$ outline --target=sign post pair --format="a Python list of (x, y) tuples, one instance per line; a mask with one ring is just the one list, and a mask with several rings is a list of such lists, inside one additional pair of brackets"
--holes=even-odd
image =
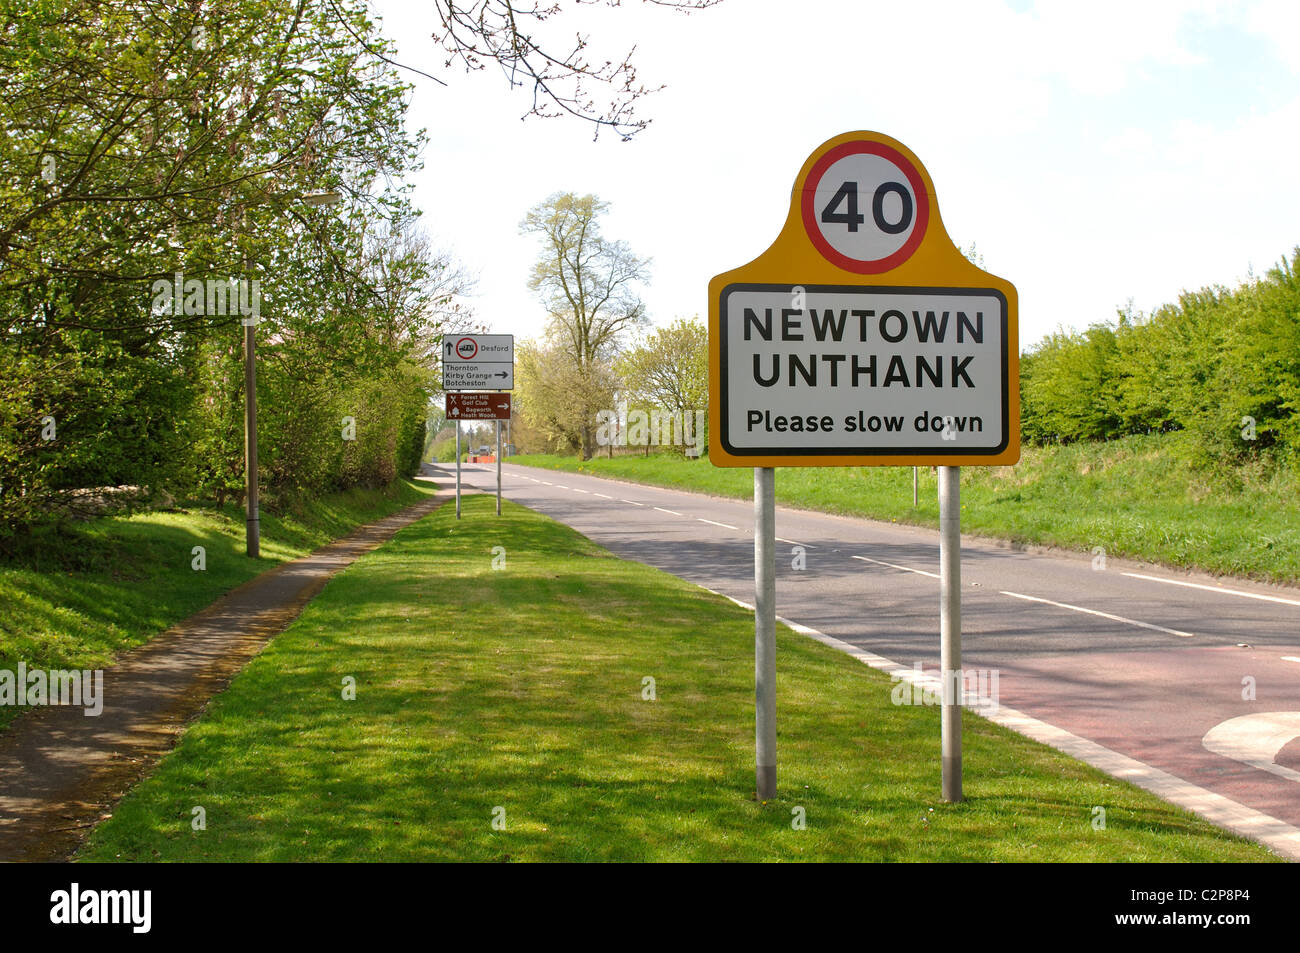
[(501, 515), (501, 420), (511, 420), (511, 397), (509, 393), (481, 392), (484, 387), (499, 391), (513, 390), (514, 335), (463, 335), (455, 338), (448, 337), (443, 343), (443, 388), (446, 393), (445, 417), (456, 422), (456, 517), (461, 517), (461, 467), (460, 420), (495, 420), (496, 452), (496, 515)]
[(715, 277), (709, 284), (710, 459), (716, 466), (755, 467), (756, 783), (760, 800), (775, 795), (775, 466), (935, 466), (939, 468), (943, 797), (961, 800), (960, 693), (948, 687), (960, 684), (960, 465), (1011, 465), (1019, 459), (1017, 294), (1013, 285), (972, 264), (949, 238), (940, 218), (933, 182), (918, 158), (899, 141), (875, 132), (850, 132), (828, 140), (807, 159), (795, 180), (787, 221), (770, 249), (748, 264)]

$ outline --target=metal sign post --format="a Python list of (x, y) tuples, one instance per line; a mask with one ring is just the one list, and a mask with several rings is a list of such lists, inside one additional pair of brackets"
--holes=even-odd
[(460, 430), (460, 421), (456, 420), (456, 484), (455, 488), (456, 500), (456, 518), (461, 519), (461, 453)]
[(496, 480), (497, 484), (496, 495), (496, 515), (501, 516), (501, 429), (500, 420), (495, 420), (496, 440), (496, 452), (495, 456), (496, 468)]
[(774, 467), (754, 468), (755, 545), (755, 678), (756, 740), (756, 788), (758, 800), (763, 801), (775, 797), (777, 783), (776, 737), (775, 582), (775, 526)]
[(942, 465), (939, 469), (940, 542), (941, 660), (942, 700), (941, 719), (942, 797), (947, 803), (962, 801), (962, 758), (961, 737), (963, 689), (961, 641), (961, 612), (960, 467)]

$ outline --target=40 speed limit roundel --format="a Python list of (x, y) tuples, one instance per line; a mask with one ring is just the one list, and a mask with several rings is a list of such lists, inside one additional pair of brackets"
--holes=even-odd
[(909, 258), (924, 238), (930, 215), (930, 200), (921, 176), (909, 160), (888, 144), (870, 140), (844, 142), (823, 154), (810, 171), (802, 196), (801, 213), (809, 238), (828, 260), (851, 272), (871, 275), (887, 271)]

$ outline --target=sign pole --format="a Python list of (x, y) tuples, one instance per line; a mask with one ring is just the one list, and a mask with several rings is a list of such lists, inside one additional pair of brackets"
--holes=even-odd
[(755, 539), (755, 687), (756, 709), (756, 780), (757, 798), (761, 801), (773, 798), (776, 793), (776, 724), (775, 595), (775, 528), (774, 467), (754, 468)]
[(941, 717), (942, 795), (945, 802), (954, 803), (963, 800), (962, 789), (961, 725), (962, 721), (961, 626), (960, 508), (960, 466), (940, 466), (939, 471), (941, 627), (941, 645), (942, 713)]
[(461, 519), (461, 454), (460, 431), (460, 422), (458, 418), (456, 422), (456, 518)]
[(918, 506), (918, 467), (914, 466), (913, 469), (913, 504), (914, 508)]
[(496, 479), (497, 483), (496, 498), (496, 515), (501, 516), (501, 425), (499, 419), (495, 421), (496, 437)]

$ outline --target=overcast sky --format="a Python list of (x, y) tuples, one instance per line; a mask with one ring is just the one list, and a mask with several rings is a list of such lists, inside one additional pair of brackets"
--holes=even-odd
[(1078, 328), (1109, 319), (1129, 301), (1146, 311), (1204, 284), (1236, 284), (1252, 268), (1261, 274), (1300, 243), (1300, 1), (1274, 0), (1246, 3), (1073, 0), (1069, 2), (809, 0), (732, 0), (689, 16), (627, 0), (619, 11), (580, 6), (554, 21), (558, 37), (590, 33), (594, 59), (620, 58), (633, 43), (642, 82), (669, 87), (642, 102), (638, 112), (654, 122), (628, 143), (608, 134), (593, 142), (591, 125), (573, 119), (520, 119), (530, 106), (529, 92), (509, 89), (498, 69), (469, 74), (445, 67), (430, 38), (435, 22), (428, 0), (371, 0), (406, 62), (446, 79), (448, 87), (405, 73), (416, 85), (408, 122), (430, 134), (414, 195), (429, 232), (479, 275), (478, 316), (494, 331), (528, 337), (542, 333), (543, 312), (525, 285), (538, 245), (517, 228), (527, 209), (555, 191), (593, 192), (612, 204), (603, 230), (655, 262), (643, 296), (655, 324), (707, 312), (707, 282), (765, 251), (784, 222), (794, 177), (811, 151), (835, 134), (860, 129), (880, 131), (909, 145), (932, 174), (945, 226), (963, 248), (975, 242), (988, 270), (1013, 282), (1019, 291), (1022, 350), (1058, 326)]

